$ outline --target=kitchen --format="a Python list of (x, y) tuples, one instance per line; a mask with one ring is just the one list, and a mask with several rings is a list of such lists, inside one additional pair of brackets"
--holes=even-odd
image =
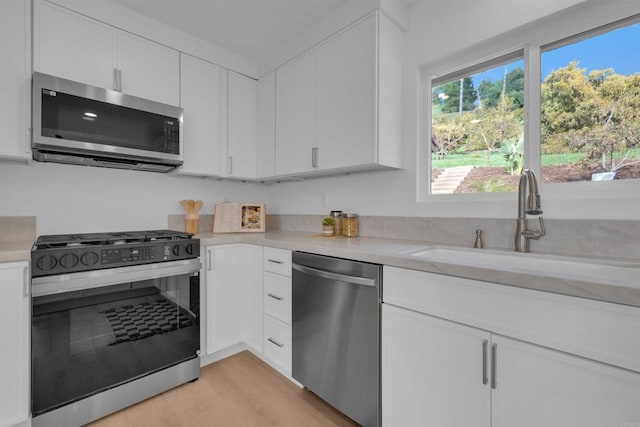
[[(461, 1), (435, 5), (425, 1), (403, 2), (335, 1), (315, 18), (297, 27), (295, 36), (253, 53), (240, 54), (222, 44), (216, 45), (121, 6), (127, 2), (85, 2), (70, 0), (34, 3), (34, 17), (42, 3), (56, 11), (74, 11), (127, 34), (134, 34), (216, 66), (256, 80), (379, 8), (404, 32), (404, 81), (400, 167), (364, 173), (331, 175), (309, 179), (284, 179), (274, 183), (241, 182), (228, 175), (227, 153), (214, 152), (218, 159), (193, 166), (193, 170), (218, 163), (218, 171), (164, 174), (24, 161), (31, 158), (31, 139), (26, 131), (30, 124), (31, 98), (28, 93), (31, 79), (31, 43), (36, 47), (53, 39), (39, 40), (31, 31), (31, 5), (26, 2), (11, 2), (29, 8), (3, 26), (2, 40), (11, 40), (3, 60), (3, 72), (10, 64), (13, 78), (18, 69), (17, 80), (4, 79), (2, 86), (2, 150), (9, 153), (0, 166), (0, 215), (31, 228), (30, 247), (36, 235), (161, 229), (181, 227), (179, 199), (203, 199), (202, 247), (223, 244), (247, 244), (260, 238), (211, 236), (210, 220), (215, 204), (225, 201), (256, 201), (268, 205), (267, 230), (318, 234), (321, 220), (332, 209), (360, 213), (361, 237), (335, 244), (324, 242), (310, 244), (317, 253), (346, 258), (369, 256), (368, 261), (388, 264), (388, 258), (367, 252), (366, 236), (415, 241), (403, 249), (412, 250), (433, 242), (472, 247), (476, 229), (482, 229), (486, 248), (512, 249), (517, 206), (515, 193), (486, 197), (444, 197), (418, 202), (420, 165), (415, 161), (422, 123), (418, 108), (422, 86), (415, 71), (438, 62), (445, 64), (438, 74), (457, 67), (456, 57), (478, 48), (494, 54), (503, 52), (501, 35), (527, 31), (541, 18), (550, 32), (565, 37), (557, 22), (565, 23), (567, 35), (640, 13), (632, 1), (616, 1), (604, 6), (592, 1), (537, 2), (518, 5), (518, 13), (514, 14), (508, 2), (495, 1), (490, 14), (482, 6)], [(638, 216), (640, 205), (635, 180), (611, 183), (605, 190), (582, 187), (577, 190), (557, 191), (543, 184), (541, 191), (547, 234), (532, 244), (532, 252), (638, 259)], [(311, 251), (309, 244), (287, 243), (268, 233), (262, 246), (280, 249)], [(626, 287), (607, 300), (637, 307), (635, 293)], [(584, 354), (582, 356), (637, 372), (635, 365)], [(489, 282), (500, 282), (496, 276), (473, 270), (472, 278)], [(15, 240), (15, 222), (3, 228), (3, 242)], [(455, 16), (461, 30), (451, 32), (452, 22), (439, 16)], [(419, 261), (402, 261), (399, 266), (420, 270)], [(595, 287), (579, 297), (602, 293)], [(68, 71), (81, 75), (81, 64)], [(221, 136), (217, 142), (222, 149), (228, 149)], [(435, 272), (456, 274), (456, 269)], [(262, 16), (250, 16), (257, 23)], [(446, 42), (441, 42), (443, 32), (447, 34)], [(495, 330), (485, 325), (479, 329)], [(543, 345), (556, 348), (547, 341)]]

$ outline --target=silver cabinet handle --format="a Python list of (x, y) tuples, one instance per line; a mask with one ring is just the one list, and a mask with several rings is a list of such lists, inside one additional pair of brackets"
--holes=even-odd
[(497, 375), (496, 371), (497, 363), (497, 344), (492, 344), (491, 351), (491, 371), (492, 369), (491, 387), (492, 389), (496, 389), (497, 385)]
[(284, 299), (284, 297), (282, 297), (275, 295), (271, 293), (268, 293), (268, 296), (279, 301), (285, 300)]
[(283, 263), (284, 265), (284, 261), (281, 261), (272, 259), (268, 259), (267, 261), (273, 263), (282, 265)]
[(484, 339), (482, 343), (482, 381), (483, 385), (487, 385), (488, 383), (488, 367), (487, 365), (488, 359), (487, 355), (488, 351), (488, 340)]
[(293, 263), (292, 266), (293, 269), (303, 273), (331, 280), (337, 280), (343, 282), (360, 285), (371, 286), (376, 286), (376, 280), (367, 278), (345, 275), (326, 271), (304, 266)]
[(312, 150), (312, 168), (318, 168), (318, 147), (313, 147)]
[(284, 344), (279, 342), (276, 340), (270, 337), (269, 336), (268, 341), (277, 346), (281, 348), (284, 347)]
[(23, 295), (24, 297), (28, 297), (30, 293), (30, 268), (26, 265), (23, 270)]
[(228, 158), (228, 173), (229, 175), (233, 174), (233, 158), (234, 157), (230, 156)]
[(117, 70), (115, 67), (113, 70), (113, 83), (112, 87), (114, 91), (117, 91)]
[(122, 92), (122, 70), (119, 69), (118, 72), (118, 91), (121, 92)]
[(212, 270), (212, 251), (211, 249), (207, 249), (207, 270), (210, 271)]

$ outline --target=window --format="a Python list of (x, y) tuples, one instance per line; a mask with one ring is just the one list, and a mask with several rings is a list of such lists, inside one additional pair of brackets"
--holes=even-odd
[[(582, 26), (583, 32), (577, 35), (563, 34), (559, 23), (554, 23), (558, 41), (548, 40), (544, 27), (516, 34), (512, 42), (507, 35), (500, 43), (479, 45), (465, 50), (459, 58), (447, 60), (453, 71), (442, 75), (428, 73), (443, 64), (433, 64), (422, 69), (426, 92), (427, 106), (423, 148), (429, 147), (422, 180), (430, 189), (420, 194), (429, 195), (511, 192), (517, 190), (519, 177), (524, 167), (533, 168), (542, 184), (565, 184), (578, 188), (577, 182), (582, 182), (581, 191), (607, 191), (608, 187), (623, 190), (626, 186), (607, 187), (606, 181), (640, 178), (640, 57), (636, 51), (640, 41), (640, 15), (597, 28)], [(568, 193), (564, 186), (547, 187), (561, 196)], [(483, 58), (472, 65), (454, 66), (466, 60), (473, 64), (473, 57)], [(492, 59), (491, 50), (509, 53)]]
[(502, 192), (515, 190), (522, 167), (524, 135), (523, 115), (524, 109), (524, 63), (521, 52), (499, 58), (457, 73), (432, 80), (431, 149), (431, 194)]
[(562, 182), (640, 178), (640, 59), (636, 52), (640, 39), (640, 24), (632, 24), (575, 41), (565, 42), (542, 48), (541, 63), (541, 174), (544, 182)]

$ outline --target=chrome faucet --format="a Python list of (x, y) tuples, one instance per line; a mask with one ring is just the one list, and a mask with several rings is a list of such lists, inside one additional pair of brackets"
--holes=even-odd
[[(540, 199), (537, 182), (534, 172), (529, 169), (525, 169), (522, 174), (519, 181), (518, 196), (518, 215), (515, 236), (515, 251), (520, 252), (529, 252), (529, 240), (533, 239), (537, 240), (541, 237), (545, 235), (545, 229), (542, 214)], [(534, 215), (538, 216), (540, 225), (540, 230), (532, 230), (527, 228), (527, 215)]]

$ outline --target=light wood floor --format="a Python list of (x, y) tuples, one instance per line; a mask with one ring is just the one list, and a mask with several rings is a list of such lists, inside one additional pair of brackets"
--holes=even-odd
[(202, 368), (199, 380), (183, 385), (99, 420), (88, 426), (95, 427), (170, 427), (231, 426), (235, 427), (274, 426), (356, 426), (354, 422), (339, 413), (312, 393), (299, 388), (251, 353), (246, 351)]

